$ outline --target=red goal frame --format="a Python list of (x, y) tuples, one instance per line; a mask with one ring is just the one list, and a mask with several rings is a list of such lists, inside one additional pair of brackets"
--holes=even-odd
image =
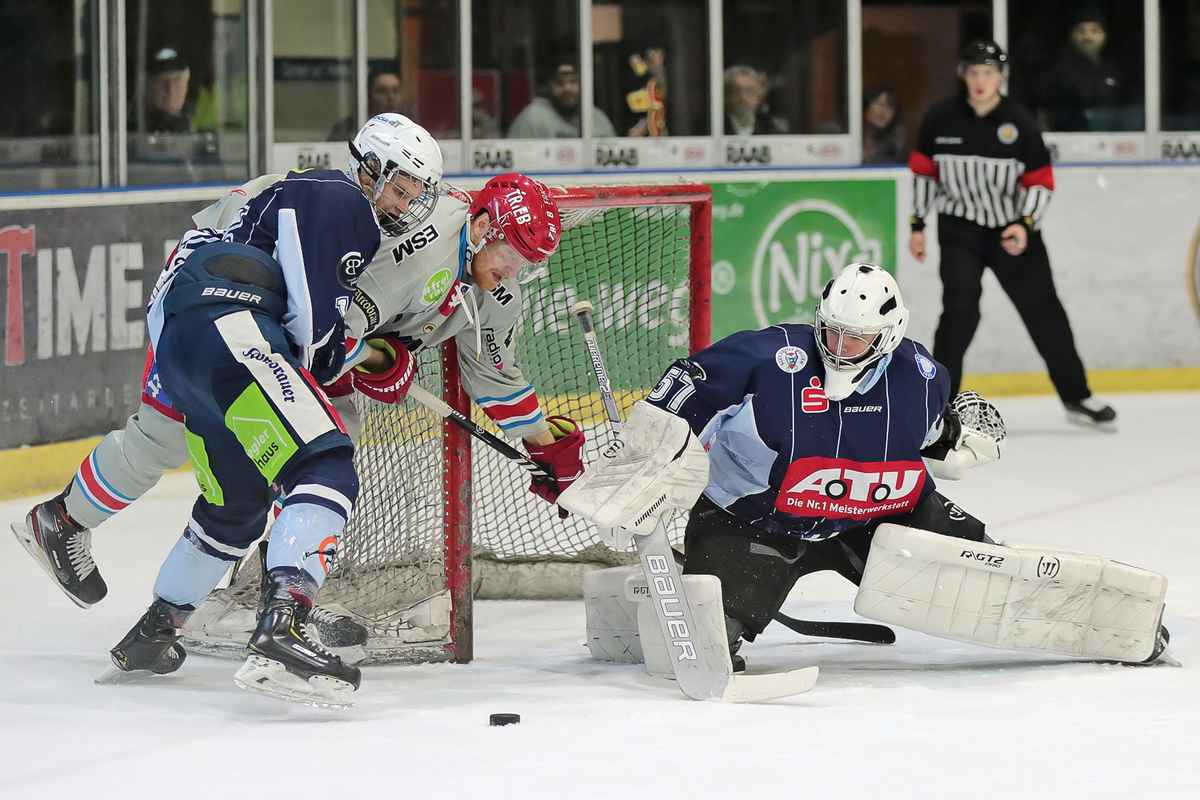
[[(689, 229), (690, 294), (689, 351), (694, 352), (709, 346), (711, 338), (712, 189), (705, 183), (638, 186), (621, 185), (556, 188), (556, 198), (561, 210), (580, 209), (686, 205), (690, 208)], [(471, 436), (448, 421), (443, 423), (443, 451), (446, 468), (443, 473), (446, 579), (451, 601), (450, 643), (445, 646), (453, 662), (466, 663), (473, 658), (471, 554), (472, 539)], [(470, 415), (470, 400), (461, 384), (456, 348), (451, 340), (443, 345), (441, 358), (444, 380), (443, 400), (461, 413)]]

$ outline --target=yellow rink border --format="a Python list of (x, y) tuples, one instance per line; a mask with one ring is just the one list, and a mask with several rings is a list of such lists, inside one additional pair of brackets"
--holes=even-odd
[[(101, 440), (98, 436), (82, 439), (0, 451), (0, 500), (55, 493), (65, 486), (84, 457)], [(1088, 372), (1091, 389), (1098, 394), (1169, 391), (1200, 391), (1200, 368), (1137, 370), (1103, 370)], [(964, 388), (972, 389), (987, 397), (1050, 394), (1053, 388), (1045, 373), (1004, 373), (1000, 374), (968, 374), (964, 380)], [(621, 392), (617, 402), (625, 410), (638, 398), (633, 393)], [(604, 418), (598, 404), (593, 414), (596, 419), (580, 420), (584, 424), (600, 423)], [(547, 398), (546, 404), (553, 414), (559, 398)]]

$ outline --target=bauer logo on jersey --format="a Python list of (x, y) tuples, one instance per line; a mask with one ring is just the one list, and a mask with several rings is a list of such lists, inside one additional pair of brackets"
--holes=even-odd
[(1017, 141), (1019, 134), (1018, 128), (1012, 123), (1007, 122), (1000, 125), (997, 130), (997, 136), (1001, 144), (1010, 145)]
[(337, 276), (339, 284), (347, 290), (353, 290), (364, 267), (364, 260), (361, 253), (357, 251), (352, 251), (343, 255), (339, 263)]
[(920, 499), (926, 476), (922, 461), (859, 462), (846, 459), (808, 457), (794, 461), (787, 470), (775, 503), (777, 511), (800, 517), (823, 517), (829, 519), (868, 519), (911, 511)]
[(777, 349), (775, 356), (775, 360), (778, 367), (783, 371), (787, 373), (792, 374), (799, 372), (806, 366), (808, 358), (806, 352), (802, 349), (795, 346), (788, 345)]
[(927, 380), (932, 380), (936, 375), (936, 364), (929, 358), (919, 353), (915, 353), (914, 359), (920, 374)]

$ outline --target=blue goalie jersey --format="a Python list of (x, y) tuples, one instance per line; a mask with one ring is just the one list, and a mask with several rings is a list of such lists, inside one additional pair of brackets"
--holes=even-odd
[(849, 398), (831, 402), (822, 390), (825, 373), (810, 324), (786, 324), (736, 333), (671, 366), (646, 400), (687, 420), (710, 454), (710, 480), (705, 493), (711, 500), (756, 527), (818, 541), (879, 518), (910, 512), (935, 489), (920, 452), (940, 430), (938, 423), (949, 398), (949, 374), (923, 346), (907, 338), (869, 374)]

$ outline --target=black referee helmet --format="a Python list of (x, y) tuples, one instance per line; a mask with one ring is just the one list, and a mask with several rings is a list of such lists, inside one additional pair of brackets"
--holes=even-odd
[(962, 66), (977, 65), (993, 65), (1003, 70), (1008, 64), (1008, 57), (1000, 46), (992, 40), (978, 39), (966, 45), (961, 53), (960, 62)]

